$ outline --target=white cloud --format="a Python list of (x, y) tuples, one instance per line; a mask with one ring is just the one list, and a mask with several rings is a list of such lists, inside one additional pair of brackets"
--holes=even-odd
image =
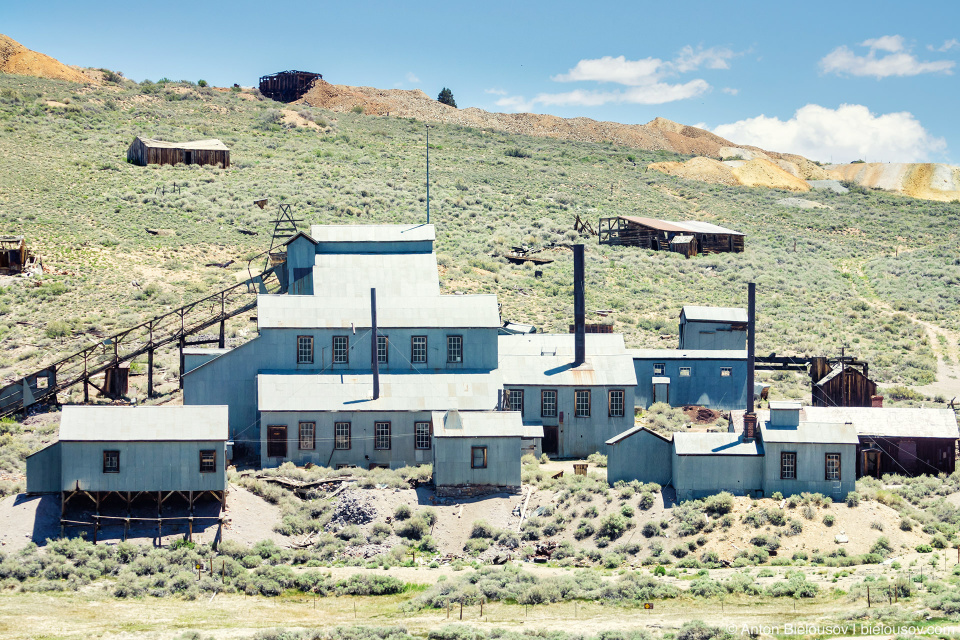
[(928, 45), (927, 49), (931, 51), (945, 52), (950, 50), (956, 47), (960, 47), (960, 40), (954, 38), (945, 41), (943, 45), (937, 48), (934, 48), (933, 45)]
[(891, 76), (912, 76), (928, 73), (952, 73), (955, 62), (947, 60), (931, 61), (921, 61), (909, 51), (900, 35), (895, 35), (866, 40), (859, 45), (868, 48), (867, 55), (859, 56), (846, 46), (840, 46), (825, 56), (820, 62), (821, 69), (826, 73), (847, 74), (857, 76), (872, 76), (878, 79)]
[(494, 88), (484, 89), (484, 93), (489, 94), (503, 96), (508, 94), (507, 90)]
[(529, 100), (522, 96), (505, 96), (496, 102), (499, 107), (512, 111), (532, 111), (537, 105), (556, 106), (583, 106), (594, 107), (612, 103), (653, 105), (693, 98), (710, 90), (712, 86), (700, 78), (680, 83), (667, 82), (666, 78), (702, 68), (727, 69), (731, 58), (737, 54), (728, 49), (684, 46), (673, 60), (666, 61), (656, 58), (629, 60), (624, 56), (606, 56), (594, 59), (583, 59), (567, 72), (550, 77), (554, 82), (586, 82), (619, 84), (626, 88), (609, 90), (581, 89), (558, 93), (541, 93)]
[(738, 95), (739, 91), (739, 89), (728, 87), (722, 88), (722, 92), (731, 95)]
[(814, 104), (809, 104), (797, 110), (792, 118), (786, 121), (763, 115), (715, 127), (713, 132), (740, 145), (752, 145), (771, 150), (799, 154), (812, 159), (824, 161), (847, 162), (858, 159), (877, 161), (906, 162), (927, 161), (932, 154), (946, 151), (946, 141), (929, 133), (910, 112), (900, 112), (878, 115), (871, 113), (866, 106), (844, 104), (834, 110)]
[(407, 72), (406, 77), (407, 82), (415, 84), (420, 83), (420, 79), (412, 72)]

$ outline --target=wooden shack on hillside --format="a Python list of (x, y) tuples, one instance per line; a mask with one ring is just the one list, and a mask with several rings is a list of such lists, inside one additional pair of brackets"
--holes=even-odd
[(872, 407), (876, 401), (877, 384), (868, 378), (868, 363), (847, 357), (829, 359), (825, 357), (816, 357), (811, 360), (810, 371), (812, 387), (812, 405), (818, 407)]
[(315, 80), (322, 79), (322, 74), (292, 70), (266, 75), (260, 78), (259, 85), (260, 92), (266, 97), (281, 102), (292, 102), (302, 97), (310, 88)]
[(218, 139), (203, 140), (179, 143), (136, 137), (128, 149), (127, 160), (131, 163), (142, 166), (150, 164), (171, 165), (180, 164), (219, 165), (225, 168), (229, 167), (230, 161), (230, 150)]
[(24, 272), (29, 272), (40, 267), (39, 257), (33, 255), (28, 251), (24, 236), (0, 236), (0, 275), (15, 275)]
[(729, 252), (740, 253), (745, 250), (745, 234), (737, 231), (709, 223), (696, 221), (677, 222), (630, 216), (619, 216), (599, 219), (599, 244), (635, 246), (658, 251), (675, 251), (690, 256), (710, 253)]

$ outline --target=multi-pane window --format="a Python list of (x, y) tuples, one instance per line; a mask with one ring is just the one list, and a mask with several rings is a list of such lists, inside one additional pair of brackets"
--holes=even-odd
[(840, 466), (841, 457), (839, 453), (827, 453), (825, 463), (825, 479), (829, 481), (841, 481), (841, 464)]
[(471, 448), (471, 468), (478, 469), (482, 469), (487, 468), (487, 446), (475, 446)]
[(347, 336), (333, 336), (333, 364), (344, 364), (348, 363), (348, 353), (349, 349), (348, 338)]
[(679, 369), (679, 373), (680, 377), (690, 377), (691, 375), (691, 368), (689, 367), (680, 367)]
[(796, 452), (781, 452), (781, 456), (780, 475), (781, 479), (796, 479)]
[(541, 417), (557, 417), (557, 390), (541, 390)]
[(430, 422), (415, 422), (415, 448), (419, 450), (429, 450), (431, 447), (431, 443)]
[(411, 362), (414, 364), (420, 364), (427, 363), (427, 336), (413, 336), (411, 340)]
[(387, 450), (391, 449), (391, 422), (375, 422), (374, 444), (376, 449), (381, 450)]
[(312, 364), (314, 361), (314, 344), (312, 336), (298, 336), (297, 341), (297, 364)]
[(304, 450), (311, 450), (315, 449), (315, 422), (299, 422), (299, 449)]
[(335, 422), (335, 449), (340, 450), (349, 450), (351, 447), (351, 422)]
[(199, 454), (200, 472), (203, 473), (209, 473), (216, 472), (216, 450), (200, 450)]
[(447, 363), (463, 363), (462, 340), (462, 336), (447, 336)]
[(103, 450), (103, 473), (119, 473), (119, 450)]
[(665, 373), (665, 363), (655, 363), (653, 366), (653, 375), (658, 376), (663, 376)]
[(611, 417), (623, 417), (625, 414), (625, 401), (624, 390), (610, 390), (608, 396), (608, 415)]
[(575, 390), (575, 417), (590, 417), (591, 409), (590, 390)]
[(377, 358), (378, 364), (388, 364), (388, 337), (379, 335), (377, 337)]
[(524, 394), (523, 390), (513, 389), (508, 391), (508, 402), (510, 411), (514, 411), (523, 412), (524, 398)]
[(721, 367), (720, 370), (720, 376), (723, 377), (731, 377), (732, 375), (732, 368), (730, 367)]

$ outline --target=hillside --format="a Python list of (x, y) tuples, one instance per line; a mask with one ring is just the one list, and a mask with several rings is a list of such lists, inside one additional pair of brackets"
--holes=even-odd
[(840, 180), (846, 180), (864, 187), (892, 191), (918, 198), (942, 201), (960, 201), (960, 167), (951, 165), (930, 163), (855, 163), (843, 165), (832, 165), (825, 167), (830, 176)]
[(24, 75), (80, 83), (89, 83), (91, 79), (78, 70), (68, 66), (49, 56), (31, 50), (5, 35), (0, 34), (0, 73)]
[[(744, 305), (747, 281), (757, 281), (760, 290), (758, 348), (761, 353), (837, 355), (842, 347), (867, 361), (881, 384), (928, 384), (956, 364), (960, 269), (954, 262), (960, 211), (955, 204), (914, 200), (887, 193), (805, 192), (803, 207), (787, 198), (796, 192), (706, 184), (646, 169), (654, 163), (684, 160), (669, 150), (639, 151), (631, 146), (504, 133), (486, 128), (439, 123), (431, 132), (431, 221), (437, 224), (443, 290), (497, 293), (506, 319), (531, 323), (546, 331), (565, 331), (572, 313), (570, 244), (581, 240), (589, 245), (588, 309), (614, 309), (610, 318), (630, 346), (676, 346), (678, 312), (684, 304)], [(305, 223), (422, 221), (425, 208), (424, 127), (408, 118), (366, 115), (262, 100), (255, 92), (220, 90), (181, 83), (80, 87), (60, 81), (0, 75), (0, 233), (24, 234), (50, 270), (40, 282), (17, 278), (0, 281), (0, 378), (11, 379), (101, 337), (232, 284), (250, 257), (266, 249), (276, 204), (283, 199)], [(700, 219), (745, 231), (747, 253), (684, 259), (678, 255), (604, 246), (572, 230), (574, 215), (591, 220), (621, 213), (675, 219)], [(192, 166), (136, 167), (125, 162), (126, 148), (135, 135), (174, 140), (220, 137), (233, 151), (230, 169)], [(555, 246), (542, 278), (502, 258), (511, 245)], [(177, 356), (160, 355), (162, 392), (176, 392)], [(804, 396), (803, 379), (779, 375), (774, 397)], [(243, 341), (256, 329), (250, 320), (239, 320), (227, 326), (233, 345)], [(134, 363), (132, 383), (142, 384), (142, 364)], [(927, 395), (952, 394), (949, 388), (924, 388)], [(270, 199), (265, 211), (252, 204), (261, 196)], [(669, 141), (670, 127), (660, 120), (662, 140)], [(148, 235), (146, 228), (167, 230), (161, 235)], [(259, 236), (242, 235), (238, 229), (259, 231)]]

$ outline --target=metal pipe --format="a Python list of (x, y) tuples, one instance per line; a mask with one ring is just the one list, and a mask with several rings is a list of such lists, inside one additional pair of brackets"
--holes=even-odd
[(584, 244), (578, 244), (573, 246), (574, 252), (574, 299), (575, 306), (574, 310), (575, 346), (575, 366), (585, 363), (585, 303)]
[(371, 332), (372, 335), (371, 340), (372, 344), (371, 349), (371, 366), (373, 377), (373, 400), (379, 399), (380, 391), (378, 352), (378, 338), (377, 321), (376, 298), (376, 289), (371, 287), (371, 323), (372, 327)]
[(747, 372), (748, 390), (747, 413), (751, 414), (755, 413), (754, 400), (755, 376), (755, 325), (756, 319), (755, 296), (755, 283), (751, 282), (748, 286), (748, 342), (747, 346), (748, 350), (748, 368)]
[(430, 198), (429, 175), (429, 123), (426, 126), (426, 146), (427, 144), (426, 153), (426, 193), (427, 215), (426, 223), (430, 225)]

